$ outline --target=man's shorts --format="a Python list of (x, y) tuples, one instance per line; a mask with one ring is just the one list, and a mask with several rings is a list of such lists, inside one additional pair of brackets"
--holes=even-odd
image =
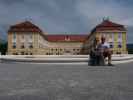
[(103, 51), (103, 56), (106, 57), (108, 57), (109, 53), (108, 51), (104, 52)]

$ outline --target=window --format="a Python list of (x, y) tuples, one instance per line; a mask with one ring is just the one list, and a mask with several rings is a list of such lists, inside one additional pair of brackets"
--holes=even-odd
[(122, 42), (122, 33), (118, 33), (118, 42)]
[(24, 34), (22, 34), (22, 39), (24, 39)]
[(33, 48), (33, 45), (30, 45), (30, 48)]
[[(29, 48), (33, 48), (33, 44), (30, 42), (29, 41), (28, 46)], [(41, 48), (41, 45), (39, 45), (39, 48)]]
[(118, 48), (122, 48), (122, 45), (120, 44), (119, 43)]
[(117, 53), (116, 51), (116, 54), (120, 54), (122, 53), (118, 51)]
[(118, 48), (122, 48), (122, 43), (119, 42), (118, 44)]
[(21, 47), (23, 50), (24, 46), (24, 43), (22, 43)]
[(13, 53), (13, 55), (18, 55), (18, 53)]
[(77, 51), (80, 51), (80, 49), (77, 49)]
[(24, 43), (25, 42), (25, 38), (23, 33), (21, 36), (20, 42), (21, 40), (21, 43)]
[(27, 51), (25, 54), (26, 55), (28, 55)]
[(110, 48), (113, 48), (113, 46), (114, 45), (110, 44)]
[[(32, 38), (32, 34), (31, 33), (27, 33), (26, 37), (26, 41), (32, 43), (33, 42)], [(40, 42), (40, 39), (39, 40)]]
[(16, 33), (13, 33), (13, 39), (16, 39)]
[(15, 50), (16, 46), (16, 42), (13, 43), (13, 47)]
[(23, 50), (24, 46), (24, 45), (22, 45), (21, 47)]
[(113, 38), (111, 38), (113, 43), (114, 41), (114, 34), (113, 32), (111, 37)]
[(108, 42), (113, 42), (114, 40), (113, 39), (113, 35), (112, 34), (114, 33), (110, 33), (108, 38)]
[(119, 33), (118, 36), (118, 38), (121, 38), (122, 33)]
[(33, 46), (31, 42), (29, 45), (29, 48), (33, 48)]
[(31, 35), (30, 33), (29, 38), (32, 39), (32, 34)]
[(114, 47), (113, 42), (110, 42), (110, 48), (113, 48)]
[(21, 55), (24, 55), (24, 52), (21, 52)]
[(13, 41), (11, 42), (16, 42), (16, 33), (13, 33), (13, 38), (12, 36), (13, 40), (12, 38)]

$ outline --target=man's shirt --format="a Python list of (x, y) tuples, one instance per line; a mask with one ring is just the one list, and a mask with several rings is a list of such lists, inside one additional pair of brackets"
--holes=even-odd
[(110, 48), (110, 47), (109, 43), (105, 42), (104, 44), (101, 44), (101, 48), (106, 49)]
[(101, 42), (97, 47), (98, 51), (103, 52), (107, 49), (111, 48), (110, 47), (109, 43), (106, 42), (102, 44)]

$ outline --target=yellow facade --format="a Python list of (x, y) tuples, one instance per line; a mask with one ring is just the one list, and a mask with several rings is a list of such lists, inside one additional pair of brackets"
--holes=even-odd
[[(13, 55), (11, 54), (20, 55), (63, 55), (67, 54), (74, 55), (85, 54), (89, 54), (90, 50), (92, 49), (95, 42), (95, 39), (98, 38), (100, 39), (102, 35), (104, 35), (108, 38), (106, 38), (107, 42), (109, 42), (114, 54), (125, 54), (127, 53), (127, 49), (126, 45), (127, 41), (127, 34), (125, 29), (124, 26), (114, 23), (111, 22), (107, 20), (104, 20), (100, 26), (96, 26), (92, 32), (81, 39), (87, 39), (84, 41), (80, 41), (80, 39), (77, 41), (73, 41), (66, 38), (68, 38), (67, 35), (63, 41), (57, 41), (59, 40), (52, 42), (53, 41), (48, 41), (47, 38), (46, 33), (43, 33), (38, 27), (34, 25), (30, 22), (24, 22), (16, 25), (10, 28), (8, 34), (8, 54)], [(103, 28), (101, 28), (101, 25), (103, 25)], [(14, 49), (14, 43), (16, 47)], [(58, 36), (59, 35), (55, 36), (58, 37)], [(16, 30), (17, 27), (17, 32)]]
[[(13, 48), (13, 34), (15, 33), (8, 33), (8, 54), (11, 55), (62, 55), (66, 54), (79, 55), (81, 52), (82, 47), (83, 43), (81, 42), (73, 42), (69, 41), (63, 42), (50, 42), (46, 40), (45, 39), (40, 33), (32, 33), (32, 40), (33, 48), (29, 48), (25, 47), (26, 48), (21, 48), (21, 38), (23, 34), (26, 34), (24, 33), (16, 33), (16, 48)], [(43, 41), (41, 42), (38, 41)], [(27, 35), (28, 37), (28, 34)]]
[[(95, 38), (99, 38), (99, 40), (104, 33), (109, 34), (111, 33), (112, 34), (113, 32), (114, 36), (114, 41), (112, 41), (114, 46), (113, 47), (112, 49), (114, 54), (127, 54), (127, 52), (128, 54), (126, 45), (127, 43), (127, 38), (126, 40), (127, 35), (126, 34), (128, 33), (120, 31), (118, 32), (116, 32), (112, 31), (114, 32), (108, 31), (110, 32), (102, 32), (92, 33), (92, 34), (87, 41), (88, 41), (89, 44), (90, 42), (90, 48), (89, 49), (90, 51), (93, 45), (95, 43), (91, 41), (95, 41)], [(121, 38), (122, 44), (120, 49), (119, 45), (119, 41), (118, 43), (119, 39), (118, 34), (119, 36), (119, 34), (123, 34), (121, 36), (123, 37)], [(108, 41), (107, 37), (106, 40), (107, 41)]]
[(97, 41), (97, 39), (101, 40), (101, 38), (103, 35), (106, 39), (106, 43), (107, 41), (110, 45), (111, 50), (112, 49), (114, 54), (125, 54), (129, 53), (127, 51), (127, 45), (126, 47), (127, 41), (127, 31), (125, 27), (123, 26), (125, 25), (121, 25), (113, 22), (108, 19), (104, 19), (102, 23), (99, 24), (93, 29), (88, 37), (87, 41), (86, 39), (86, 44), (88, 44), (88, 48), (90, 49), (86, 52), (86, 54), (90, 52), (90, 51), (95, 45), (95, 41)]
[(13, 34), (15, 33), (8, 33), (8, 54), (22, 55), (23, 53), (23, 55), (26, 54), (28, 55), (33, 54), (38, 50), (36, 50), (38, 45), (37, 41), (38, 43), (38, 39), (35, 39), (38, 37), (36, 36), (40, 34), (38, 33), (31, 33), (32, 35), (32, 42), (33, 40), (32, 44), (34, 48), (21, 48), (22, 45), (21, 38), (23, 35), (24, 34), (26, 33), (22, 33), (18, 32), (18, 34), (16, 31), (15, 35), (16, 33), (16, 48), (13, 48)]

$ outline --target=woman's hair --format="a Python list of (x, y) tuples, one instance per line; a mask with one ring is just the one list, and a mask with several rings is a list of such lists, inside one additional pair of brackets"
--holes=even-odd
[(100, 38), (99, 37), (95, 37), (93, 45), (93, 49), (96, 49), (98, 44), (100, 43)]

